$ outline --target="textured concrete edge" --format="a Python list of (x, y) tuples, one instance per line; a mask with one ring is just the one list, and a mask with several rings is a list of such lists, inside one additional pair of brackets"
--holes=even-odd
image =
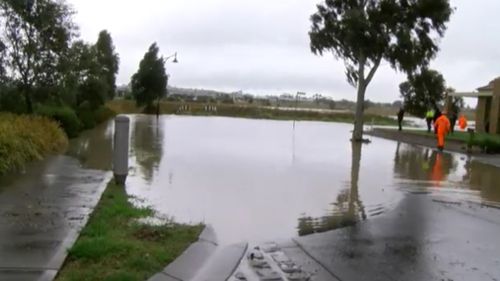
[(234, 266), (232, 267), (231, 272), (227, 277), (226, 280), (228, 280), (231, 276), (231, 274), (235, 274), (234, 273), (238, 268), (239, 265), (245, 256), (249, 248), (249, 244), (248, 243), (244, 243), (243, 249), (241, 253), (235, 262)]
[[(168, 281), (175, 280), (182, 281), (189, 280), (196, 275), (197, 271), (201, 269), (203, 265), (205, 265), (213, 254), (218, 246), (214, 229), (211, 225), (206, 225), (202, 232), (200, 234), (197, 241), (193, 243), (178, 257), (160, 272), (148, 279), (148, 281)], [(199, 268), (196, 268), (192, 265), (197, 263)]]
[(62, 243), (62, 245), (58, 251), (51, 260), (49, 264), (57, 265), (54, 269), (56, 272), (50, 280), (54, 280), (56, 278), (66, 259), (68, 254), (68, 251), (74, 244), (78, 239), (82, 230), (84, 229), (87, 224), (89, 219), (100, 200), (102, 195), (112, 178), (112, 172), (106, 172), (98, 188), (96, 193), (96, 197), (90, 212), (83, 218), (81, 227), (77, 229), (70, 231), (67, 236)]
[(238, 268), (241, 262), (248, 250), (249, 246), (247, 242), (240, 242), (232, 245), (224, 246), (217, 250), (217, 252), (211, 257), (209, 262), (207, 262), (204, 268), (200, 270), (192, 280), (193, 281), (218, 281), (229, 280)]
[(321, 266), (324, 271), (328, 272), (328, 273), (339, 281), (340, 281), (344, 280), (339, 277), (341, 276), (339, 276), (333, 272), (323, 263), (304, 248), (304, 247), (297, 239), (293, 238), (292, 241), (303, 253), (320, 266)]

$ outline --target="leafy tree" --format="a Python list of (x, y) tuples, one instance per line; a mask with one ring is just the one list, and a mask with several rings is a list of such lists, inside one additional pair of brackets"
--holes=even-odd
[(167, 77), (164, 64), (164, 59), (158, 55), (159, 49), (155, 42), (149, 48), (140, 63), (138, 71), (132, 77), (131, 84), (134, 97), (138, 106), (146, 106), (146, 110), (152, 110), (153, 106), (153, 102), (157, 99), (158, 101), (166, 95)]
[(435, 70), (423, 69), (421, 72), (411, 76), (408, 80), (399, 85), (401, 95), (404, 100), (404, 106), (408, 112), (415, 116), (423, 118), (430, 107), (434, 109), (443, 101), (446, 88), (445, 81), (442, 75)]
[(114, 98), (116, 90), (116, 74), (118, 73), (119, 65), (119, 57), (115, 50), (111, 36), (109, 32), (104, 30), (99, 33), (98, 41), (95, 46), (97, 54), (97, 59), (102, 68), (102, 74), (107, 84), (107, 98), (110, 99)]
[(355, 121), (352, 139), (356, 141), (362, 140), (363, 128), (363, 107), (366, 89), (373, 78), (381, 62), (385, 59), (394, 69), (407, 73), (412, 73), (419, 68), (428, 64), (438, 51), (437, 41), (443, 36), (452, 11), (448, 0), (326, 0), (321, 4), (317, 5), (317, 12), (311, 16), (312, 26), (309, 33), (311, 51), (315, 54), (323, 55), (323, 53), (332, 51), (335, 57), (344, 61), (347, 79), (352, 86), (357, 87), (357, 100)]
[(76, 28), (72, 21), (73, 10), (62, 0), (30, 0), (26, 1), (12, 0), (1, 0), (0, 5), (0, 22), (3, 27), (0, 32), (0, 40), (5, 46), (7, 57), (7, 62), (12, 78), (19, 86), (19, 90), (23, 93), (27, 112), (33, 112), (33, 93), (35, 87), (49, 87), (56, 86), (60, 81), (62, 75), (59, 69), (59, 64), (62, 54), (68, 50), (70, 41), (75, 35)]
[(63, 66), (64, 72), (64, 77), (62, 85), (61, 96), (64, 102), (73, 106), (82, 106), (82, 104), (88, 105), (90, 109), (95, 110), (104, 103), (108, 93), (108, 86), (105, 75), (103, 76), (101, 65), (98, 60), (98, 52), (96, 46), (84, 42), (80, 40), (74, 42), (64, 58)]
[(90, 109), (94, 111), (104, 104), (108, 90), (108, 86), (105, 81), (101, 78), (93, 76), (87, 78), (83, 83), (79, 85), (78, 89), (77, 102), (80, 106), (87, 104)]

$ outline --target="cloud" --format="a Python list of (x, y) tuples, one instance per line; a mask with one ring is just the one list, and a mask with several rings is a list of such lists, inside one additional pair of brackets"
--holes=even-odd
[[(310, 26), (309, 17), (315, 10), (316, 1), (304, 0), (206, 0), (156, 0), (126, 1), (69, 0), (78, 12), (76, 20), (81, 27), (82, 38), (89, 41), (95, 41), (100, 30), (109, 29), (121, 58), (118, 83), (128, 83), (131, 76), (136, 70), (144, 53), (152, 42), (158, 43), (164, 56), (178, 51), (180, 63), (176, 65), (167, 64), (167, 68), (171, 76), (171, 83), (181, 87), (200, 87), (218, 89), (239, 89), (264, 93), (306, 91), (312, 94), (317, 92), (340, 98), (355, 99), (355, 91), (345, 80), (343, 63), (328, 55), (321, 57), (314, 56), (309, 49), (308, 33)], [(451, 0), (452, 5), (457, 9), (451, 20), (447, 34), (441, 43), (441, 51), (432, 66), (443, 73), (449, 85), (459, 90), (472, 90), (499, 75), (498, 61), (500, 57), (500, 37), (496, 36), (500, 27), (500, 22), (495, 20), (497, 12), (500, 8), (500, 0)], [(391, 101), (398, 98), (398, 85), (406, 78), (386, 65), (380, 69), (368, 89), (367, 98), (382, 101)]]

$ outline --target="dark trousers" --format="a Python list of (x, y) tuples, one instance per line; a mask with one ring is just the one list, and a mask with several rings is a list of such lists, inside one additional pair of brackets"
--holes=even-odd
[(427, 126), (427, 131), (430, 132), (431, 132), (431, 129), (432, 125), (431, 127), (433, 119), (434, 118), (426, 118)]
[(454, 130), (456, 123), (457, 120), (455, 119), (450, 119), (450, 127), (451, 133), (454, 133)]

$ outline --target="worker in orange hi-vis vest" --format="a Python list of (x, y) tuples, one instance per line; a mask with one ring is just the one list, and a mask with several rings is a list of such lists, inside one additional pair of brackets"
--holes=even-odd
[(458, 122), (459, 126), (461, 130), (465, 130), (467, 127), (467, 121), (466, 117), (462, 114), (459, 119)]
[(446, 112), (442, 112), (444, 113), (435, 121), (435, 127), (437, 134), (437, 139), (438, 143), (437, 147), (441, 152), (444, 148), (446, 135), (450, 132), (450, 122), (448, 118), (446, 116)]

